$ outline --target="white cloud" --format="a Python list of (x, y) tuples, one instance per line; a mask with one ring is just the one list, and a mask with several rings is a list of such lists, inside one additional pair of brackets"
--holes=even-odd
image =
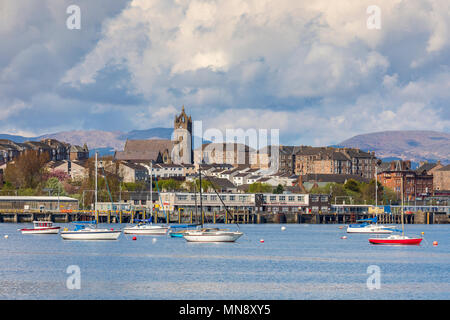
[[(24, 9), (27, 17), (36, 16), (33, 23), (8, 19), (0, 28), (0, 33), (12, 38), (6, 53), (0, 56), (0, 99), (4, 94), (6, 101), (44, 101), (45, 91), (51, 96), (68, 85), (83, 97), (78, 102), (75, 95), (59, 98), (65, 103), (84, 107), (91, 116), (108, 115), (136, 127), (128, 129), (145, 129), (151, 126), (171, 125), (173, 115), (184, 104), (195, 120), (201, 119), (218, 128), (280, 128), (282, 136), (293, 143), (336, 143), (358, 133), (391, 129), (422, 129), (431, 128), (450, 131), (448, 106), (450, 99), (449, 1), (445, 0), (376, 1), (381, 10), (382, 27), (379, 31), (366, 28), (367, 7), (375, 3), (368, 0), (319, 1), (265, 0), (193, 1), (133, 0), (116, 10), (117, 15), (100, 11), (101, 5), (81, 14), (95, 20), (98, 29), (87, 32), (87, 39), (77, 38), (63, 30), (51, 28), (65, 20), (57, 14), (66, 3), (51, 7), (52, 1), (47, 0), (50, 10), (22, 3), (18, 6), (6, 5), (14, 18)], [(115, 95), (117, 83), (121, 84), (124, 94), (142, 97), (135, 103), (113, 102), (122, 91)], [(68, 34), (74, 43), (73, 50), (82, 42), (80, 53), (66, 60)], [(29, 93), (28, 100), (14, 96), (15, 83), (23, 83), (23, 88), (17, 94)], [(32, 68), (37, 53), (45, 59), (41, 68)], [(94, 123), (88, 119), (81, 119), (81, 111), (71, 123)], [(18, 30), (23, 33), (27, 44), (17, 41)], [(6, 120), (14, 114), (13, 107), (0, 118)], [(97, 21), (92, 17), (98, 9), (101, 13)], [(50, 30), (58, 30), (53, 38)], [(85, 20), (82, 29), (90, 25)], [(124, 72), (110, 72), (117, 69)]]

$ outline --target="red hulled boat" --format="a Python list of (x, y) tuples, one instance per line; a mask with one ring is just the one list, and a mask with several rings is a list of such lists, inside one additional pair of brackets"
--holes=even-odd
[(370, 238), (369, 241), (371, 244), (375, 244), (404, 245), (419, 245), (423, 239), (421, 238), (410, 238), (406, 236), (398, 235), (391, 235), (391, 236), (384, 238)]

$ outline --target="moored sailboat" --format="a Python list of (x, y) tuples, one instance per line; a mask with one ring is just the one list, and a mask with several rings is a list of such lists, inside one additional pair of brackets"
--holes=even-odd
[(66, 228), (60, 232), (60, 236), (65, 240), (117, 240), (122, 232), (121, 230), (108, 229), (104, 228), (96, 228), (92, 226), (84, 224), (96, 224), (96, 221), (88, 221), (84, 222), (75, 222), (75, 230), (69, 230)]
[(391, 235), (387, 237), (383, 238), (370, 238), (369, 241), (371, 244), (394, 245), (419, 245), (423, 239), (419, 237), (415, 237), (411, 238), (405, 235), (404, 220), (404, 210), (403, 187), (403, 176), (401, 182), (402, 203), (401, 210), (401, 224), (402, 226), (401, 235)]
[[(191, 242), (234, 242), (244, 234), (240, 231), (232, 231), (228, 229), (210, 228), (203, 228), (203, 217), (202, 194), (201, 165), (199, 165), (200, 198), (201, 222), (201, 226), (199, 229), (191, 230), (187, 230), (183, 233), (183, 237), (186, 241)], [(218, 197), (224, 206), (226, 211), (227, 209), (222, 199), (215, 189), (214, 184), (212, 186)]]
[(138, 224), (137, 225), (125, 227), (123, 230), (125, 235), (126, 234), (145, 235), (166, 235), (167, 233), (170, 228), (170, 226), (153, 225), (151, 219), (146, 219), (148, 220), (137, 220)]
[(391, 234), (394, 230), (395, 226), (390, 226), (378, 225), (377, 222), (378, 219), (376, 215), (376, 217), (368, 219), (361, 219), (356, 221), (359, 222), (363, 222), (360, 224), (350, 224), (347, 228), (347, 233), (363, 233), (368, 234), (366, 233), (375, 234)]

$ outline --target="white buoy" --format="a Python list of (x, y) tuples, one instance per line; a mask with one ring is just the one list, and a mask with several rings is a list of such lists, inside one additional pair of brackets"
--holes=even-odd
[(281, 231), (285, 231), (286, 229), (285, 225), (284, 227), (283, 225), (281, 228)]
[(6, 239), (10, 236), (7, 235), (5, 235), (4, 238)]
[(341, 239), (347, 239), (347, 236), (342, 236)]
[(154, 245), (157, 241), (157, 239), (155, 238), (154, 239), (153, 237), (152, 242)]

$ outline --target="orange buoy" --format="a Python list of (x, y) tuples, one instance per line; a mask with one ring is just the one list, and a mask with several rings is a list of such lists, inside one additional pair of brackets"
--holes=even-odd
[(433, 243), (434, 246), (437, 246), (438, 244), (437, 240), (436, 242), (435, 240)]

